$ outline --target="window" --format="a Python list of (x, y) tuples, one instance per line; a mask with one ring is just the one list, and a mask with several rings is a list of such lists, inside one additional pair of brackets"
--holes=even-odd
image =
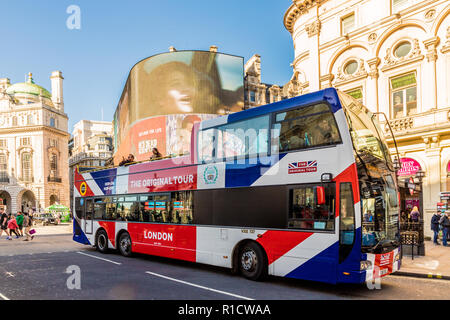
[(391, 79), (390, 84), (391, 82), (392, 102), (392, 117), (396, 118), (413, 115), (417, 113), (417, 91), (416, 76), (414, 72), (398, 77)]
[(52, 178), (56, 178), (58, 175), (58, 158), (56, 154), (52, 154), (51, 156), (50, 163), (50, 177)]
[(276, 114), (275, 120), (276, 122), (273, 127), (272, 148), (273, 153), (290, 151), (295, 150), (319, 146), (331, 145), (336, 144), (341, 142), (341, 140), (334, 117), (328, 105), (322, 103), (316, 105), (298, 108), (290, 111)]
[(355, 237), (355, 220), (354, 201), (353, 196), (352, 185), (349, 181), (344, 183), (340, 183), (340, 202), (339, 207), (340, 223), (339, 224), (340, 234), (339, 261), (342, 262), (350, 253), (354, 243)]
[(402, 10), (406, 8), (408, 6), (409, 2), (409, 0), (392, 0), (392, 9), (393, 13), (397, 13), (397, 12)]
[(32, 125), (33, 123), (33, 116), (31, 115), (27, 115), (27, 125)]
[(199, 135), (199, 142), (198, 147), (200, 160), (205, 162), (213, 160), (220, 161), (224, 159), (229, 159), (249, 157), (262, 156), (267, 155), (268, 151), (269, 121), (270, 115), (260, 117), (238, 122), (225, 125), (216, 128), (203, 130)]
[(188, 224), (192, 223), (193, 218), (192, 214), (193, 202), (192, 196), (192, 192), (186, 191), (184, 192), (176, 192), (172, 193), (171, 206), (171, 213), (170, 217), (172, 223), (184, 224)]
[(323, 204), (318, 204), (317, 187), (313, 186), (298, 187), (290, 190), (289, 197), (289, 205), (288, 228), (308, 229), (319, 230), (334, 230), (335, 208), (335, 184), (324, 185), (325, 197)]
[(17, 126), (18, 124), (18, 120), (16, 116), (13, 116), (12, 119), (12, 126)]
[(358, 62), (354, 60), (350, 60), (344, 67), (344, 71), (347, 75), (351, 75), (355, 73), (357, 71), (358, 67)]
[(395, 57), (400, 58), (407, 56), (410, 52), (412, 48), (412, 46), (410, 42), (408, 41), (404, 41), (397, 45), (395, 49), (394, 48), (394, 53)]
[(250, 91), (250, 100), (251, 102), (255, 102), (256, 100), (256, 95), (255, 91)]
[(51, 127), (55, 127), (55, 118), (51, 117), (49, 123), (49, 124)]
[(350, 32), (355, 28), (355, 14), (353, 13), (341, 19), (341, 25), (342, 35), (348, 34)]
[(26, 182), (31, 182), (32, 180), (32, 157), (31, 153), (25, 152), (23, 152), (21, 157), (22, 171), (22, 180)]
[(8, 175), (8, 160), (6, 155), (4, 154), (0, 154), (0, 182), (9, 182)]
[(362, 89), (361, 87), (354, 89), (352, 89), (344, 92), (351, 96), (357, 100), (362, 103), (363, 99)]

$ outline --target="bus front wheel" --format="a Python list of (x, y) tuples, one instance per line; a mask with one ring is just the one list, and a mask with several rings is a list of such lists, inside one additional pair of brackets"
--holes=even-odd
[(132, 253), (131, 250), (132, 245), (130, 236), (129, 235), (126, 231), (125, 233), (121, 234), (119, 240), (119, 250), (122, 255), (126, 257), (130, 257)]
[(267, 273), (267, 264), (264, 253), (260, 246), (253, 242), (246, 242), (241, 248), (239, 252), (239, 268), (243, 276), (251, 280), (259, 280), (265, 277)]

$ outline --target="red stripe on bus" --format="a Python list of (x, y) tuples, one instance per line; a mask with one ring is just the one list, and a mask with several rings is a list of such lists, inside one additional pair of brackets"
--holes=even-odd
[(109, 222), (103, 221), (99, 221), (99, 225), (106, 230), (108, 238), (111, 242), (114, 247), (115, 247), (115, 227), (116, 223), (113, 221)]
[(351, 182), (352, 184), (354, 203), (355, 204), (359, 203), (360, 201), (359, 185), (358, 181), (357, 168), (355, 163), (351, 165), (338, 175), (333, 180), (338, 184), (342, 182)]
[(268, 264), (271, 264), (308, 238), (314, 233), (308, 232), (303, 232), (281, 231), (266, 231), (262, 236), (257, 239), (257, 242), (261, 244), (265, 250), (267, 254), (268, 258)]

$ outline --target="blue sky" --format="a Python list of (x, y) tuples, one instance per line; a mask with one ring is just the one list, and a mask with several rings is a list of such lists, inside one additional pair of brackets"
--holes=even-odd
[[(103, 111), (103, 120), (111, 121), (130, 69), (138, 61), (152, 55), (167, 51), (170, 46), (183, 50), (197, 49), (208, 50), (211, 45), (217, 45), (220, 52), (241, 56), (247, 61), (255, 52), (262, 57), (262, 81), (268, 83), (285, 84), (293, 74), (290, 65), (294, 58), (293, 40), (283, 24), (283, 17), (292, 0), (166, 0), (162, 1), (150, 0), (111, 1), (99, 0), (15, 0), (2, 4), (0, 12), (0, 25), (3, 31), (2, 47), (0, 51), (0, 78), (10, 78), (12, 83), (23, 82), (27, 73), (32, 71), (35, 82), (50, 90), (50, 73), (57, 70), (63, 71), (64, 83), (65, 112), (69, 115), (69, 129), (71, 133), (74, 124), (83, 119), (101, 120)], [(65, 23), (70, 15), (66, 11), (71, 4), (81, 8), (81, 30), (69, 30)]]

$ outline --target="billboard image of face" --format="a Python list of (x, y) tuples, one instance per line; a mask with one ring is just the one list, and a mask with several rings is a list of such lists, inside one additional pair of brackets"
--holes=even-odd
[[(114, 117), (114, 128), (115, 164), (130, 153), (134, 154), (137, 161), (147, 160), (148, 148), (157, 144), (159, 152), (164, 156), (185, 154), (190, 152), (190, 141), (192, 125), (195, 122), (242, 110), (244, 105), (244, 96), (243, 83), (244, 79), (243, 58), (224, 54), (206, 51), (181, 51), (161, 54), (142, 60), (133, 67), (127, 81)], [(165, 128), (161, 128), (162, 121), (165, 120)], [(150, 139), (150, 132), (157, 136)], [(143, 140), (144, 132), (147, 132), (147, 138)]]

